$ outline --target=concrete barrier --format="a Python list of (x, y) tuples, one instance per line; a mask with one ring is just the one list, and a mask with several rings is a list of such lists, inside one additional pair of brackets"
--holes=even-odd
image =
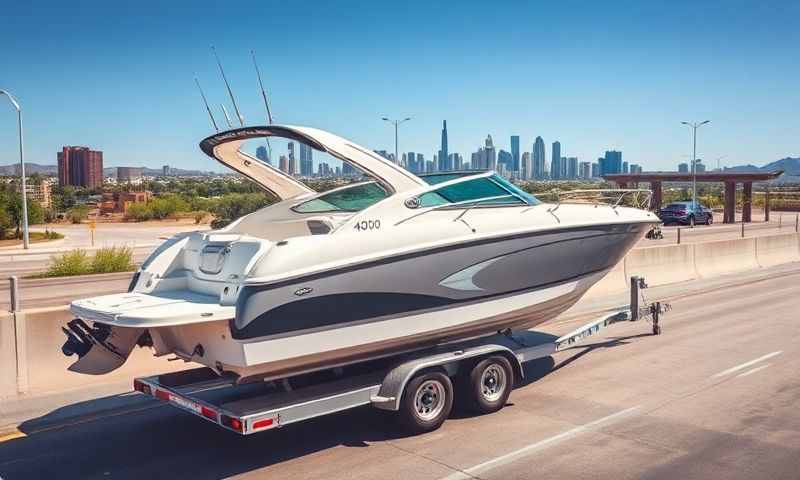
[(762, 267), (768, 267), (781, 264), (800, 261), (800, 236), (794, 232), (789, 234), (785, 234), (770, 236), (756, 237), (756, 259), (758, 264)]
[(628, 289), (628, 281), (625, 275), (625, 260), (623, 259), (598, 282), (588, 290), (584, 296), (587, 298), (595, 298), (607, 295), (620, 293)]
[(707, 242), (695, 244), (695, 263), (698, 274), (702, 277), (710, 277), (739, 271), (760, 268), (756, 258), (756, 238), (744, 238), (742, 239)]
[[(198, 366), (195, 364), (187, 364), (182, 361), (168, 362), (166, 358), (155, 358), (149, 348), (135, 348), (125, 365), (111, 373), (99, 376), (84, 375), (67, 371), (68, 366), (78, 358), (62, 355), (61, 348), (65, 338), (60, 328), (73, 318), (66, 306), (28, 310), (16, 313), (16, 338), (22, 339), (22, 343), (15, 348), (7, 342), (5, 333), (0, 340), (0, 360), (3, 366), (0, 370), (0, 397), (9, 397), (22, 394), (31, 395), (38, 395), (127, 380), (131, 381), (134, 377), (184, 369)], [(6, 379), (6, 365), (17, 365), (17, 377), (11, 385)], [(13, 323), (0, 318), (4, 325)], [(13, 361), (7, 364), (5, 360), (10, 356)], [(2, 327), (4, 334), (7, 327)]]
[(635, 276), (644, 276), (650, 285), (660, 285), (695, 279), (698, 275), (695, 266), (695, 252), (693, 244), (648, 247), (631, 250), (625, 258), (625, 279)]
[(16, 395), (17, 389), (17, 377), (16, 344), (14, 330), (14, 315), (9, 312), (0, 312), (0, 413), (2, 410), (2, 403), (3, 399)]

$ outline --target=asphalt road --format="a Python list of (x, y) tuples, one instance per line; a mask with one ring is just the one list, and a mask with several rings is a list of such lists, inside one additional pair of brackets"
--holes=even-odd
[[(498, 413), (481, 417), (454, 415), (438, 432), (412, 437), (396, 436), (388, 415), (367, 407), (248, 437), (237, 436), (190, 415), (157, 403), (147, 403), (137, 412), (108, 416), (42, 431), (23, 425), (29, 436), (0, 442), (0, 477), (6, 480), (29, 478), (220, 478), (224, 477), (298, 479), (455, 479), (644, 478), (797, 479), (800, 468), (800, 326), (797, 315), (797, 299), (800, 292), (800, 269), (782, 276), (671, 299), (673, 310), (664, 319), (664, 334), (651, 337), (647, 323), (622, 324), (608, 329), (609, 335), (555, 355), (553, 368), (545, 361), (527, 367), (533, 378), (513, 392), (509, 404)], [(581, 323), (577, 320), (553, 324), (544, 330), (563, 334)]]

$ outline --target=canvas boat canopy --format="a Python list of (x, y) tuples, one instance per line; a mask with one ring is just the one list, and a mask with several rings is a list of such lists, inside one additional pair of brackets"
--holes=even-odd
[(399, 166), (367, 149), (335, 135), (314, 128), (278, 125), (247, 127), (221, 132), (206, 138), (200, 143), (200, 147), (206, 154), (255, 182), (282, 200), (317, 194), (313, 190), (286, 173), (240, 150), (245, 141), (257, 138), (279, 137), (303, 143), (318, 151), (325, 152), (354, 167), (372, 177), (387, 189), (389, 193), (393, 193), (411, 190), (426, 186), (426, 182)]

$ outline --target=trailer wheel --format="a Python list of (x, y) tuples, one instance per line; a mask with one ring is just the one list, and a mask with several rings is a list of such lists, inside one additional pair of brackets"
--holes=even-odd
[(470, 372), (468, 381), (469, 391), (466, 399), (470, 410), (480, 414), (493, 413), (504, 407), (513, 388), (514, 376), (510, 362), (503, 356), (491, 356), (477, 363)]
[(418, 375), (409, 382), (405, 388), (399, 412), (399, 419), (403, 428), (413, 434), (423, 433), (435, 430), (440, 427), (450, 414), (453, 402), (453, 387), (450, 378), (441, 372), (426, 372)]

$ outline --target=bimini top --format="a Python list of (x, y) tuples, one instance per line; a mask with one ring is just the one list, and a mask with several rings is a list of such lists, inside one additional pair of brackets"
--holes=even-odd
[(415, 189), (428, 184), (413, 174), (373, 152), (350, 141), (324, 131), (312, 128), (282, 125), (245, 127), (217, 133), (202, 140), (200, 146), (204, 153), (252, 180), (282, 200), (309, 194), (317, 194), (313, 190), (284, 172), (240, 150), (241, 144), (247, 140), (255, 138), (278, 137), (294, 140), (305, 144), (316, 150), (324, 152), (350, 164), (373, 178), (386, 188), (389, 194)]

